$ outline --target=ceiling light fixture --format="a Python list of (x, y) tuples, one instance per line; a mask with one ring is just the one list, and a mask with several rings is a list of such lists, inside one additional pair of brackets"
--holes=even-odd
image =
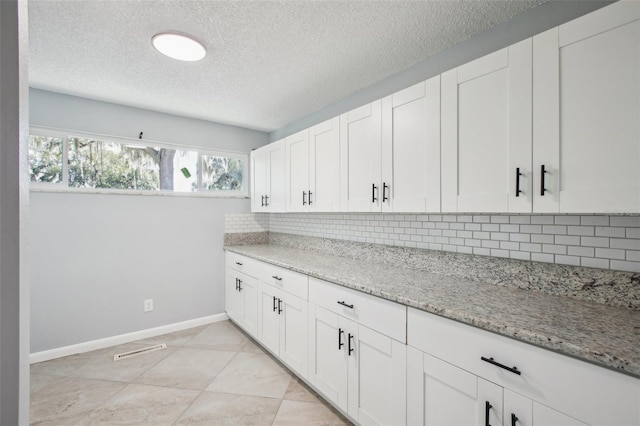
[(173, 59), (184, 61), (197, 61), (203, 59), (206, 54), (206, 50), (202, 43), (187, 35), (174, 32), (164, 32), (152, 36), (152, 43), (155, 49), (161, 53)]

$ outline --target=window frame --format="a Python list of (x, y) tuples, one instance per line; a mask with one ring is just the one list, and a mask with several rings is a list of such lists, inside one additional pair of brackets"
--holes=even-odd
[[(30, 126), (29, 136), (62, 138), (63, 161), (62, 168), (62, 182), (41, 182), (29, 181), (30, 191), (39, 192), (85, 193), (98, 194), (140, 195), (218, 198), (250, 198), (249, 191), (250, 156), (248, 153), (211, 149), (188, 145), (181, 145), (155, 141), (97, 134), (79, 131), (59, 129), (40, 126)], [(100, 141), (117, 143), (123, 145), (136, 145), (196, 152), (198, 168), (197, 179), (197, 190), (192, 192), (159, 190), (96, 188), (77, 188), (69, 186), (69, 141), (70, 137), (86, 138)], [(226, 190), (203, 190), (202, 173), (203, 155), (240, 159), (243, 163), (242, 191)]]

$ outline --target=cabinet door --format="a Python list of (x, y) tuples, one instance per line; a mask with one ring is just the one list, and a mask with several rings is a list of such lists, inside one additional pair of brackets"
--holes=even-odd
[(340, 316), (309, 303), (309, 357), (308, 376), (309, 380), (321, 393), (344, 411), (348, 411), (347, 400), (347, 359), (348, 355), (347, 334), (340, 323)]
[(239, 287), (239, 293), (240, 293), (243, 305), (243, 316), (242, 325), (245, 329), (248, 332), (254, 336), (257, 336), (258, 326), (258, 288), (257, 281), (253, 278), (245, 275), (241, 280)]
[(401, 425), (406, 423), (406, 349), (405, 345), (359, 324), (355, 335), (352, 327), (348, 327), (347, 342), (347, 349), (353, 349), (348, 358), (349, 366), (349, 383), (348, 388), (349, 414), (355, 418), (363, 425)]
[[(508, 389), (503, 389), (503, 396), (504, 410), (503, 412), (504, 426), (533, 426), (533, 415), (532, 411), (533, 403), (530, 399), (514, 392)], [(540, 422), (535, 423), (541, 425), (545, 423)]]
[(309, 178), (309, 150), (308, 129), (285, 138), (285, 149), (286, 157), (285, 161), (286, 169), (285, 179), (286, 183), (286, 189), (285, 193), (286, 201), (286, 211), (300, 212), (308, 210), (308, 192), (310, 191)]
[(281, 140), (267, 145), (267, 162), (268, 164), (267, 179), (268, 190), (267, 211), (280, 212), (285, 212), (285, 156), (284, 141)]
[[(531, 143), (532, 137), (531, 118), (531, 87), (532, 81), (531, 38), (481, 58), (442, 74), (442, 212), (531, 212)], [(522, 192), (516, 193), (516, 179)], [(515, 176), (518, 169), (521, 176)]]
[(544, 191), (541, 187), (542, 177), (535, 179), (534, 195), (534, 210), (542, 212), (585, 212), (600, 213), (640, 211), (640, 86), (640, 2), (621, 1), (534, 37), (534, 169), (537, 173), (544, 164), (546, 172), (544, 176)]
[(380, 180), (381, 166), (381, 100), (377, 101), (344, 114), (340, 118), (340, 140), (341, 150), (340, 154), (342, 182), (341, 201), (341, 211), (357, 211), (361, 212), (380, 211), (381, 207), (381, 184)]
[(412, 425), (445, 426), (473, 426), (483, 424), (484, 416), (481, 410), (478, 392), (478, 381), (476, 376), (468, 372), (422, 352), (412, 347), (407, 347), (407, 424)]
[[(587, 424), (567, 415), (540, 404), (533, 402), (533, 426), (587, 426)], [(614, 421), (609, 424), (621, 424)], [(516, 426), (520, 426), (519, 422)]]
[[(438, 76), (429, 80), (410, 87), (382, 100), (382, 210), (401, 212), (440, 212), (440, 77)], [(388, 196), (389, 202), (385, 201)]]
[(281, 319), (280, 324), (279, 354), (283, 361), (293, 370), (304, 378), (307, 378), (308, 344), (308, 303), (304, 300), (284, 292), (279, 306)]
[(334, 212), (340, 210), (340, 136), (339, 116), (312, 127), (309, 132), (309, 153), (310, 157), (309, 170), (310, 187), (312, 192), (309, 196), (309, 210), (316, 212)]
[(226, 269), (225, 292), (225, 309), (229, 317), (237, 323), (241, 324), (243, 322), (244, 314), (244, 305), (242, 296), (238, 289), (238, 272), (228, 268)]
[(280, 301), (282, 295), (280, 291), (267, 284), (259, 282), (259, 316), (257, 338), (261, 343), (275, 354), (279, 356), (280, 342), (280, 320), (281, 316), (279, 310), (282, 304)]
[(267, 168), (267, 151), (266, 147), (262, 147), (251, 152), (250, 159), (251, 157), (252, 182), (251, 193), (252, 205), (251, 203), (252, 212), (258, 212), (265, 211), (264, 200), (264, 196), (267, 195)]

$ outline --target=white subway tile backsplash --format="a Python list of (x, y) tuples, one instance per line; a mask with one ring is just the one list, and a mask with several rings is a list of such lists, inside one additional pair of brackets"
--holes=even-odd
[(555, 216), (555, 217), (554, 221), (556, 225), (580, 225), (580, 217), (578, 216)]
[(626, 239), (610, 238), (610, 248), (616, 248), (634, 250), (640, 250), (640, 239)]
[(547, 244), (543, 244), (542, 249), (543, 253), (556, 254), (566, 254), (567, 248), (566, 246), (562, 245)]
[(567, 233), (567, 226), (563, 225), (544, 225), (543, 228), (543, 233), (547, 234), (566, 235)]
[(632, 262), (616, 260), (610, 260), (610, 269), (625, 271), (631, 272), (640, 273), (640, 263), (636, 262)]
[(610, 263), (609, 259), (605, 259), (586, 257), (582, 257), (581, 260), (581, 266), (588, 267), (596, 268), (609, 269), (610, 267)]
[(622, 260), (626, 259), (626, 254), (624, 250), (616, 249), (600, 248), (596, 248), (595, 252), (595, 256), (599, 258), (617, 259)]
[(609, 238), (601, 237), (583, 237), (585, 236), (581, 237), (581, 246), (602, 247), (609, 247)]
[(640, 216), (612, 216), (610, 219), (610, 226), (633, 227), (640, 227)]
[(581, 220), (580, 224), (582, 225), (599, 226), (609, 226), (609, 217), (607, 216), (581, 216)]
[(595, 227), (595, 235), (598, 236), (610, 237), (625, 238), (626, 232), (626, 228), (614, 227)]
[(568, 235), (589, 236), (594, 236), (594, 229), (596, 229), (592, 226), (568, 226), (567, 229), (567, 233)]
[(260, 232), (277, 232), (434, 250), (442, 250), (499, 257), (591, 267), (635, 271), (640, 265), (640, 216), (513, 214), (484, 215), (454, 214), (388, 214), (384, 213), (364, 214), (254, 213), (225, 215), (225, 229), (227, 233)]

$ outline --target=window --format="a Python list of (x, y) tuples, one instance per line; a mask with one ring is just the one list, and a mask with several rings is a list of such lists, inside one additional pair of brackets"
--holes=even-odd
[(29, 137), (29, 170), (31, 182), (62, 183), (63, 179), (63, 139), (61, 138), (34, 135)]
[(145, 145), (143, 141), (132, 141), (115, 138), (97, 138), (86, 135), (59, 135), (57, 131), (41, 129), (33, 130), (29, 142), (29, 159), (31, 182), (38, 183), (37, 188), (54, 188), (53, 184), (58, 184), (57, 188), (65, 188), (128, 191), (153, 191), (215, 194), (229, 196), (249, 196), (246, 181), (246, 169), (248, 154), (216, 153), (174, 147)]

